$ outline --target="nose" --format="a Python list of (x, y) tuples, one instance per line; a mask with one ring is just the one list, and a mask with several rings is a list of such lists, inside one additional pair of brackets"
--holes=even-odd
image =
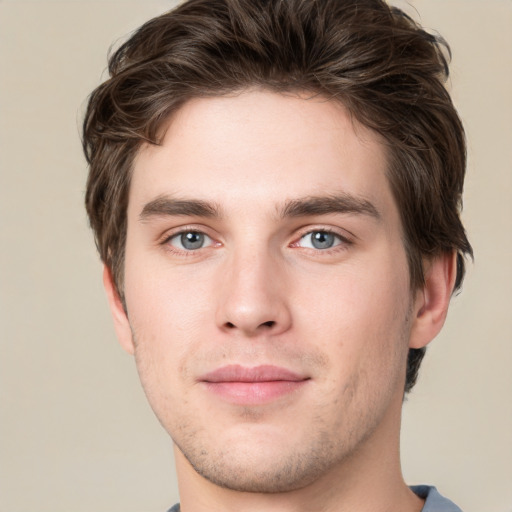
[(240, 252), (227, 259), (224, 264), (220, 277), (218, 301), (216, 316), (217, 323), (220, 329), (226, 332), (241, 333), (248, 337), (277, 335), (286, 331), (291, 327), (292, 319), (289, 305), (290, 301), (289, 289), (285, 270), (280, 262), (270, 254), (263, 250), (259, 254)]

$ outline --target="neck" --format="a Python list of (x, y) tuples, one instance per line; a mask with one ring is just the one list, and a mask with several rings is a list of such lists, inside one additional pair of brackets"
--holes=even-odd
[(265, 494), (235, 491), (217, 486), (199, 475), (189, 463), (179, 449), (175, 447), (175, 453), (182, 512), (259, 512), (263, 509), (267, 512), (304, 512), (314, 510), (320, 512), (412, 512), (420, 512), (424, 503), (408, 488), (403, 479), (400, 466), (399, 447), (400, 417), (402, 401), (400, 396), (397, 402), (389, 413), (382, 424), (366, 439), (350, 457), (333, 467), (319, 478), (302, 488), (282, 493)]

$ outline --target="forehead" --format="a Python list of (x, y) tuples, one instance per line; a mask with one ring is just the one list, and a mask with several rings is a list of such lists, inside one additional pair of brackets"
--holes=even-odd
[(347, 193), (364, 197), (374, 202), (389, 201), (390, 197), (386, 176), (388, 154), (378, 135), (353, 119), (342, 104), (321, 97), (303, 94), (287, 95), (264, 91), (247, 91), (236, 95), (193, 99), (180, 108), (169, 121), (161, 145), (143, 145), (135, 160), (128, 208), (140, 210), (146, 202), (164, 194), (191, 197), (212, 201), (240, 209), (252, 202), (275, 204), (300, 196), (333, 193)]

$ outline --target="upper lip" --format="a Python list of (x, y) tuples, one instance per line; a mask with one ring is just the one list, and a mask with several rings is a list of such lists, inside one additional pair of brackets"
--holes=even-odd
[(280, 381), (289, 381), (296, 382), (306, 380), (309, 378), (285, 368), (271, 365), (261, 365), (254, 367), (249, 367), (233, 364), (216, 369), (202, 376), (199, 380), (205, 382), (215, 383), (226, 382), (244, 382), (248, 383)]

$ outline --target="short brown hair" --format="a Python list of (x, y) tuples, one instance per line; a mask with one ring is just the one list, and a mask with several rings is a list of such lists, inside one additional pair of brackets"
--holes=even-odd
[[(461, 201), (466, 162), (465, 138), (462, 125), (444, 85), (448, 75), (447, 55), (450, 51), (444, 40), (428, 33), (401, 11), (378, 0), (188, 0), (173, 10), (147, 22), (109, 58), (110, 78), (97, 88), (90, 97), (83, 127), (83, 147), (90, 168), (86, 194), (86, 206), (101, 258), (112, 271), (117, 288), (122, 298), (127, 205), (133, 159), (142, 143), (158, 144), (161, 129), (171, 114), (191, 98), (222, 95), (255, 86), (278, 92), (306, 91), (340, 101), (359, 122), (379, 133), (387, 145), (389, 157), (388, 178), (401, 215), (412, 289), (423, 285), (423, 260), (447, 252), (457, 252), (456, 290), (460, 287), (464, 274), (464, 255), (473, 254), (460, 219)], [(410, 349), (408, 362), (406, 392), (414, 385), (425, 349)]]

